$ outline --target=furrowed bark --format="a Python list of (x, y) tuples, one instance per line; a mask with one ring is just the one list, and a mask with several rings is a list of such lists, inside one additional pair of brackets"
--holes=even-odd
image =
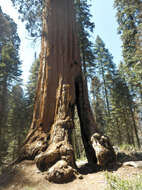
[[(74, 154), (71, 142), (71, 135), (74, 124), (74, 109), (76, 103), (80, 119), (81, 131), (84, 145), (89, 162), (100, 163), (99, 158), (100, 152), (96, 152), (98, 145), (100, 146), (101, 141), (97, 139), (94, 134), (100, 134), (94, 123), (94, 118), (89, 103), (86, 85), (82, 76), (79, 47), (77, 40), (77, 35), (75, 23), (75, 16), (73, 2), (72, 0), (46, 0), (46, 6), (43, 12), (43, 24), (42, 45), (40, 59), (40, 67), (36, 99), (31, 127), (21, 151), (19, 160), (26, 159), (30, 159), (35, 160), (37, 167), (42, 171), (47, 171), (47, 179), (58, 183), (61, 182), (65, 182), (75, 178), (76, 168)], [(111, 145), (105, 149), (102, 143), (100, 150), (102, 155), (107, 155), (106, 152), (110, 153)]]
[[(71, 133), (74, 126), (73, 118), (74, 116), (74, 108), (76, 100), (75, 93), (75, 79), (80, 73), (79, 55), (75, 29), (75, 23), (73, 3), (72, 1), (62, 0), (61, 1), (55, 0), (48, 0), (45, 8), (43, 12), (43, 26), (42, 45), (40, 61), (40, 67), (37, 91), (36, 100), (31, 127), (21, 152), (21, 159), (35, 159), (38, 168), (43, 171), (48, 170), (47, 178), (54, 182), (67, 181), (75, 177), (75, 161), (73, 149), (71, 143)], [(48, 24), (47, 21), (47, 15), (48, 17)]]

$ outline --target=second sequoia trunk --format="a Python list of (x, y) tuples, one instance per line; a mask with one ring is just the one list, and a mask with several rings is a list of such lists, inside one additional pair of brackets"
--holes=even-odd
[(71, 143), (71, 135), (74, 124), (74, 108), (76, 104), (80, 120), (82, 137), (88, 161), (94, 163), (98, 162), (99, 165), (104, 165), (113, 160), (115, 156), (112, 146), (111, 146), (107, 137), (101, 136), (95, 124), (88, 98), (88, 94), (86, 85), (82, 75), (80, 59), (80, 54), (77, 39), (74, 8), (72, 0), (46, 0), (45, 7), (43, 13), (43, 22), (42, 45), (40, 61), (40, 67), (36, 99), (31, 127), (21, 151), (20, 160), (25, 159), (35, 159), (38, 168), (43, 171), (48, 170), (48, 179), (55, 182), (67, 181), (75, 177), (75, 168), (76, 168), (73, 149)]

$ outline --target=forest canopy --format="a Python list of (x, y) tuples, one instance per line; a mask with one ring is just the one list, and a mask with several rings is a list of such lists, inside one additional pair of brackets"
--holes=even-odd
[[(19, 54), (20, 40), (17, 31), (17, 26), (13, 20), (0, 9), (0, 26), (1, 30), (0, 41), (0, 137), (0, 149), (2, 153), (0, 157), (0, 162), (1, 168), (8, 164), (17, 157), (19, 150), (25, 157), (19, 159), (35, 159), (36, 156), (41, 154), (45, 149), (47, 154), (42, 155), (36, 162), (38, 168), (42, 170), (52, 167), (53, 162), (63, 160), (70, 164), (73, 168), (73, 150), (75, 153), (75, 158), (87, 156), (88, 160), (94, 161), (97, 154), (92, 153), (95, 148), (90, 144), (92, 137), (101, 139), (102, 136), (93, 136), (93, 134), (99, 132), (105, 134), (110, 138), (112, 143), (118, 146), (128, 145), (140, 148), (142, 139), (142, 131), (141, 126), (142, 114), (141, 110), (142, 106), (142, 44), (141, 38), (142, 34), (142, 27), (141, 23), (142, 17), (142, 2), (139, 0), (134, 1), (114, 0), (114, 6), (117, 12), (118, 32), (122, 41), (122, 48), (123, 58), (120, 63), (115, 63), (112, 54), (99, 34), (95, 40), (91, 38), (95, 31), (95, 23), (91, 20), (92, 16), (90, 11), (91, 3), (85, 0), (71, 1), (69, 6), (66, 2), (60, 5), (49, 1), (33, 0), (29, 1), (17, 0), (11, 0), (13, 4), (18, 10), (21, 20), (25, 23), (25, 27), (33, 38), (41, 37), (41, 52), (39, 56), (35, 58), (30, 71), (29, 79), (26, 85), (26, 91), (23, 87), (21, 76), (22, 72)], [(64, 155), (60, 158), (56, 158), (54, 161), (44, 168), (41, 163), (49, 153), (51, 142), (59, 143), (56, 136), (59, 132), (55, 125), (60, 120), (67, 123), (68, 129), (63, 128), (64, 124), (58, 125), (60, 130), (64, 129), (64, 134), (70, 134), (72, 131), (72, 136), (66, 135), (67, 143), (67, 148), (69, 149), (68, 160), (63, 159)], [(33, 149), (36, 139), (39, 144), (41, 143), (41, 147)], [(67, 10), (61, 12), (62, 6), (67, 8), (72, 7), (68, 14)], [(68, 19), (58, 20), (57, 16), (62, 17), (66, 15)], [(31, 131), (26, 135), (31, 123)], [(74, 119), (75, 128), (71, 129), (72, 125)], [(70, 147), (70, 141), (72, 141), (73, 149)], [(24, 147), (21, 151), (21, 146), (25, 142)], [(55, 137), (51, 132), (56, 131)], [(55, 74), (49, 72), (53, 69)], [(60, 150), (60, 154), (63, 154), (63, 150)], [(58, 55), (63, 55), (63, 59)], [(44, 130), (39, 132), (39, 128)], [(58, 151), (53, 152), (58, 155)], [(93, 154), (91, 159), (90, 152)], [(44, 145), (47, 140), (48, 144)], [(68, 61), (68, 65), (64, 64)], [(29, 141), (30, 134), (32, 136)], [(65, 75), (64, 68), (67, 74)], [(54, 107), (51, 106), (50, 101)]]

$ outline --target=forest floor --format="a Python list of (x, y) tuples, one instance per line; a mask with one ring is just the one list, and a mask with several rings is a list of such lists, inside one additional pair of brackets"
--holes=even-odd
[(88, 167), (88, 166), (85, 161), (78, 161), (77, 165), (78, 164), (80, 168), (81, 177), (79, 177), (83, 179), (78, 178), (71, 182), (62, 184), (57, 184), (51, 183), (46, 180), (46, 173), (42, 172), (39, 171), (33, 161), (24, 161), (11, 168), (7, 169), (0, 177), (0, 190), (106, 190), (106, 189), (108, 185), (106, 174), (111, 174), (119, 176), (122, 178), (131, 180), (131, 179), (135, 178), (135, 176), (142, 174), (142, 168), (137, 168), (129, 166), (120, 165), (114, 166), (113, 168), (103, 171), (105, 170), (100, 170), (96, 169), (96, 171), (92, 168)]

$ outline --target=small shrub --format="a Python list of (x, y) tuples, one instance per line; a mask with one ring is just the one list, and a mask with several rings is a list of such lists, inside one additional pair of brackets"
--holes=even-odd
[(136, 151), (137, 148), (132, 145), (126, 144), (124, 144), (119, 147), (119, 151), (125, 152), (129, 153), (127, 152), (130, 152)]
[(142, 190), (142, 175), (136, 175), (135, 178), (131, 179), (132, 180), (128, 179), (130, 180), (123, 179), (118, 176), (113, 174), (109, 174), (107, 171), (105, 175), (106, 176), (107, 182), (108, 184), (106, 190)]
[(37, 190), (37, 189), (29, 187), (25, 187), (24, 190)]

